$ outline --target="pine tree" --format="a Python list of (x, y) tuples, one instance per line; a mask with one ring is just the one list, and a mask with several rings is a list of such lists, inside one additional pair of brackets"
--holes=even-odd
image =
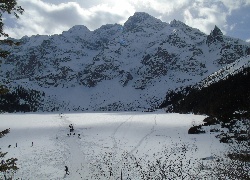
[[(3, 28), (4, 26), (3, 18), (3, 14), (13, 15), (18, 19), (20, 14), (21, 16), (25, 10), (20, 6), (18, 6), (16, 0), (1, 0), (0, 3), (0, 38), (3, 37), (8, 37), (8, 34), (4, 32)], [(1, 59), (8, 58), (6, 57), (10, 54), (9, 52), (4, 50), (0, 48), (0, 62), (1, 64)], [(10, 40), (0, 40), (0, 44), (16, 45), (20, 45), (19, 44), (18, 42), (14, 42)], [(0, 94), (4, 94), (4, 93), (8, 92), (8, 91), (4, 85), (0, 84)]]
[[(12, 158), (8, 159), (2, 163), (1, 161), (0, 166), (0, 173), (3, 173), (5, 178), (5, 180), (6, 178), (7, 180), (6, 173), (9, 174), (15, 173), (18, 169), (17, 164), (16, 166), (16, 162), (18, 159), (16, 158)], [(0, 138), (4, 137), (4, 136), (10, 132), (10, 129), (7, 129), (0, 132)], [(3, 159), (7, 153), (7, 152), (4, 153), (0, 151), (0, 158)], [(8, 176), (8, 179), (11, 179), (11, 177), (9, 178)]]

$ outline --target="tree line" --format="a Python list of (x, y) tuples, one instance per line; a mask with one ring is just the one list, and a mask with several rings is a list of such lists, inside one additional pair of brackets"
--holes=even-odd
[(181, 90), (177, 91), (172, 90), (168, 92), (164, 101), (160, 106), (160, 108), (167, 107), (167, 112), (187, 113), (204, 114), (215, 117), (218, 117), (221, 121), (225, 121), (229, 119), (234, 116), (234, 112), (239, 111), (245, 111), (247, 116), (249, 116), (250, 108), (250, 67), (242, 69), (242, 71), (235, 75), (228, 76), (227, 79), (219, 81), (210, 85), (211, 86), (201, 88), (201, 89), (189, 87), (182, 88)]
[(1, 94), (0, 95), (0, 112), (34, 112), (38, 110), (41, 104), (43, 98), (45, 94), (42, 92), (30, 89), (26, 89), (21, 86), (19, 86), (12, 91), (11, 91)]

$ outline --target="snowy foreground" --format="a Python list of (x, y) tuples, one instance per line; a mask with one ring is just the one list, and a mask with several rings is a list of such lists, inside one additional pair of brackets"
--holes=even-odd
[[(74, 180), (83, 179), (122, 179), (134, 179), (136, 180), (143, 179), (143, 175), (152, 176), (157, 173), (157, 164), (171, 164), (174, 168), (176, 172), (168, 175), (170, 179), (176, 177), (176, 173), (196, 174), (199, 166), (202, 162), (201, 158), (207, 158), (211, 157), (215, 154), (221, 154), (225, 149), (224, 144), (220, 144), (218, 139), (214, 138), (215, 134), (189, 135), (188, 130), (192, 125), (201, 123), (205, 116), (174, 114), (168, 114), (159, 112), (149, 113), (127, 112), (116, 112), (114, 113), (100, 113), (50, 114), (4, 114), (0, 115), (0, 131), (10, 128), (10, 133), (0, 139), (1, 152), (9, 152), (6, 156), (6, 158), (14, 157), (18, 158), (17, 164), (20, 169), (15, 175), (15, 179), (70, 179)], [(73, 124), (76, 135), (69, 136), (69, 124)], [(68, 166), (70, 174), (65, 176), (64, 166)], [(181, 169), (181, 173), (176, 171)], [(0, 175), (0, 179), (4, 176)]]

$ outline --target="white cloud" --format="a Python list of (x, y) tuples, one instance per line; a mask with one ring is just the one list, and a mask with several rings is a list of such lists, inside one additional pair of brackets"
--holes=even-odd
[(181, 8), (189, 3), (189, 0), (174, 0), (176, 1), (168, 0), (139, 0), (135, 1), (131, 1), (131, 2), (136, 8), (147, 9), (152, 9), (159, 12), (159, 13), (166, 14), (164, 13), (170, 14), (174, 12), (176, 10), (181, 9)]
[(226, 7), (228, 8), (229, 13), (232, 13), (233, 10), (236, 10), (242, 8), (240, 7), (249, 6), (250, 4), (250, 0), (221, 0), (221, 1), (225, 6)]
[[(85, 18), (87, 18), (89, 19), (88, 23), (90, 24), (90, 28), (93, 29), (99, 28), (100, 24), (105, 24), (118, 23), (122, 24), (126, 21), (129, 16), (133, 15), (135, 11), (134, 7), (125, 1), (117, 1), (113, 3), (111, 4), (107, 4), (107, 3), (94, 6), (87, 10), (89, 12), (89, 16)], [(95, 26), (95, 21), (97, 22)]]
[(235, 27), (236, 27), (237, 23), (235, 23), (231, 25), (230, 26), (229, 28), (231, 32)]
[(250, 39), (248, 39), (245, 41), (250, 43)]
[(60, 33), (76, 23), (79, 23), (84, 20), (81, 16), (79, 4), (75, 3), (64, 3), (57, 6), (52, 4), (45, 3), (41, 1), (36, 0), (32, 0), (28, 1), (24, 0), (20, 1), (20, 5), (25, 9), (25, 12), (20, 18), (17, 22), (19, 28), (7, 29), (10, 36), (20, 36), (23, 32), (27, 35), (38, 34), (49, 34)]
[(25, 12), (18, 21), (11, 19), (6, 28), (6, 32), (12, 37), (20, 38), (24, 35), (43, 34), (57, 34), (70, 28), (75, 25), (86, 25), (90, 30), (94, 30), (104, 24), (118, 23), (123, 24), (135, 11), (146, 12), (161, 19), (162, 21), (169, 22), (174, 19), (180, 20), (190, 26), (197, 28), (206, 33), (210, 33), (215, 24), (222, 29), (223, 33), (231, 32), (237, 28), (235, 24), (240, 22), (228, 22), (228, 17), (232, 17), (236, 11), (243, 7), (250, 7), (250, 0), (241, 0), (237, 1), (233, 0), (174, 0), (122, 0), (83, 0), (70, 0), (75, 2), (69, 2), (66, 0), (19, 0), (18, 2), (25, 10)]
[(82, 8), (78, 3), (74, 2), (61, 3), (56, 5), (37, 0), (20, 0), (20, 5), (25, 9), (25, 13), (16, 22), (15, 28), (5, 28), (6, 32), (12, 37), (20, 38), (25, 35), (42, 34), (57, 34), (70, 28), (75, 25), (85, 25), (92, 30), (100, 27), (101, 25), (111, 23), (121, 23), (125, 22), (126, 18), (134, 13), (135, 11), (129, 3), (123, 2), (121, 7), (121, 3), (105, 4), (99, 4), (88, 9)]
[(206, 7), (200, 4), (194, 3), (192, 7), (188, 7), (187, 10), (186, 8), (183, 14), (184, 16), (184, 22), (188, 25), (199, 29), (204, 32), (208, 34), (214, 27), (216, 25), (220, 27), (223, 27), (224, 24), (226, 24), (226, 18), (227, 14), (224, 12), (222, 12), (220, 8), (216, 5), (210, 5), (210, 7)]

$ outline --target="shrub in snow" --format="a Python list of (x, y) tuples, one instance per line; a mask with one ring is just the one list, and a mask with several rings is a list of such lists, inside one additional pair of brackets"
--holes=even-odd
[(208, 117), (203, 120), (204, 124), (204, 126), (214, 125), (219, 124), (219, 122), (217, 118), (215, 117)]
[(223, 158), (222, 157), (220, 161), (213, 161), (213, 166), (212, 164), (210, 168), (213, 170), (208, 174), (207, 173), (207, 177), (209, 177), (212, 179), (229, 179), (242, 180), (246, 180), (250, 179), (250, 154), (242, 153), (238, 154), (240, 153), (233, 152), (235, 153), (228, 154), (227, 157)]
[(200, 125), (196, 126), (191, 127), (188, 131), (188, 134), (197, 134), (206, 133), (204, 132), (206, 131), (202, 130), (202, 126)]
[[(17, 165), (16, 167), (16, 161), (19, 159), (15, 158), (11, 158), (4, 161), (4, 158), (7, 153), (7, 152), (4, 153), (0, 151), (1, 164), (0, 165), (0, 179), (12, 179), (12, 178), (14, 174), (18, 169)], [(6, 129), (6, 130), (0, 132), (0, 138), (4, 136), (9, 133), (10, 129)]]
[(105, 152), (98, 162), (93, 162), (91, 166), (92, 172), (92, 178), (105, 179), (134, 179), (134, 178), (143, 180), (154, 179), (194, 179), (198, 177), (201, 171), (200, 164), (200, 159), (196, 159), (192, 158), (192, 154), (196, 152), (197, 148), (195, 145), (185, 144), (174, 144), (170, 148), (166, 147), (161, 151), (153, 154), (153, 158), (147, 159), (147, 154), (144, 158), (140, 155), (136, 154), (126, 151), (122, 153), (121, 158), (117, 157), (118, 155), (113, 152)]

